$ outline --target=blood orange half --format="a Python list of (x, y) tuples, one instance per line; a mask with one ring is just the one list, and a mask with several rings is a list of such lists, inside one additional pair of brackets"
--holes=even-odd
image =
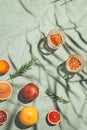
[(53, 110), (49, 112), (47, 116), (48, 122), (53, 125), (55, 125), (59, 123), (60, 123), (61, 119), (61, 115), (57, 110)]
[(0, 81), (0, 100), (4, 100), (9, 98), (11, 96), (12, 92), (12, 87), (8, 82), (4, 81)]
[(3, 124), (7, 122), (8, 117), (8, 113), (4, 110), (0, 110), (0, 124)]

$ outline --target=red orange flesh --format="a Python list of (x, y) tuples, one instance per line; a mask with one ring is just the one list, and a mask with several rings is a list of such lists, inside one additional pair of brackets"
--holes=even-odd
[(81, 63), (79, 59), (75, 57), (72, 57), (69, 61), (69, 65), (72, 70), (74, 70), (78, 69), (81, 65)]
[(0, 110), (0, 124), (4, 124), (7, 120), (8, 119), (8, 115), (6, 111), (2, 110)]
[(49, 112), (47, 118), (50, 124), (56, 125), (57, 124), (61, 121), (61, 115), (57, 110), (53, 110)]
[(50, 40), (52, 44), (56, 46), (60, 46), (61, 45), (63, 41), (61, 35), (59, 34), (51, 34), (50, 36)]

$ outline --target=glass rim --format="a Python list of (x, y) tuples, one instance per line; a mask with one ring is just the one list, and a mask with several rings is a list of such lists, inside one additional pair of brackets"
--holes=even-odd
[[(66, 37), (63, 31), (61, 30), (63, 29), (58, 28), (54, 28), (52, 29), (48, 32), (47, 39), (48, 46), (52, 48), (53, 49), (57, 49), (58, 48), (65, 43)], [(52, 35), (53, 34), (60, 34), (62, 38), (62, 43), (59, 45), (58, 46), (53, 44), (50, 40), (50, 35)]]
[[(66, 61), (65, 66), (68, 71), (74, 73), (76, 73), (80, 71), (84, 68), (85, 62), (84, 58), (80, 55), (78, 54), (73, 54), (71, 55), (70, 55)], [(75, 58), (79, 59), (80, 63), (81, 61), (81, 66), (76, 69), (77, 70), (72, 70), (69, 66), (69, 60), (73, 57), (77, 57)]]

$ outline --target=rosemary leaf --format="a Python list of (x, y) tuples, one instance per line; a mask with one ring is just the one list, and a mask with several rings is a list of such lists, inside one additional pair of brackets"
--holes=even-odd
[(21, 75), (23, 74), (27, 71), (30, 70), (33, 65), (35, 65), (35, 64), (37, 60), (37, 58), (33, 57), (30, 61), (25, 63), (25, 64), (21, 66), (19, 70), (15, 71), (13, 74), (9, 74), (10, 78), (7, 80), (12, 79), (13, 79), (19, 76), (23, 76)]
[(66, 100), (62, 97), (57, 96), (51, 89), (48, 89), (45, 91), (48, 96), (54, 101), (58, 101), (64, 104), (65, 104), (70, 102)]

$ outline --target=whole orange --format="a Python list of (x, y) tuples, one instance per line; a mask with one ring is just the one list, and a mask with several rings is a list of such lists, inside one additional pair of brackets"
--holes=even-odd
[(0, 60), (0, 74), (4, 74), (7, 73), (10, 67), (8, 62), (4, 60)]
[(39, 115), (38, 111), (35, 107), (31, 106), (26, 106), (23, 108), (22, 109), (19, 114), (19, 119), (22, 124), (26, 126), (30, 126), (35, 125), (38, 121)]

